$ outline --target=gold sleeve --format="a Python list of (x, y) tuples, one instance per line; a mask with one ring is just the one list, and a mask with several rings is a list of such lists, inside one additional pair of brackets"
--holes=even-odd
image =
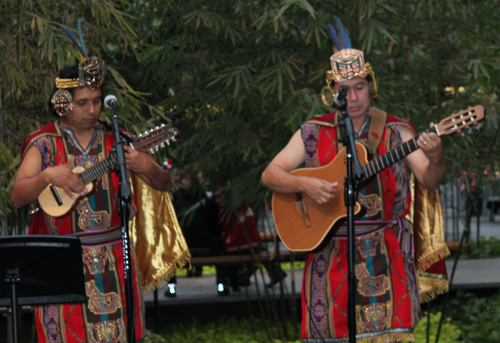
[(184, 237), (180, 227), (168, 192), (158, 191), (152, 188), (136, 175), (132, 173), (131, 178), (132, 191), (137, 201), (137, 212), (130, 224), (130, 235), (135, 251), (141, 276), (141, 281), (144, 291), (149, 293), (156, 288), (166, 284), (177, 268), (189, 263), (191, 257)]

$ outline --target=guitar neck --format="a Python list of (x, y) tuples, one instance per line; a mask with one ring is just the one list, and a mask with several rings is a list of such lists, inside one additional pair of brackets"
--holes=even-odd
[[(408, 141), (401, 144), (395, 148), (382, 155), (377, 157), (373, 160), (366, 164), (362, 167), (364, 174), (364, 180), (369, 178), (406, 157), (406, 156), (419, 149), (417, 141), (421, 134), (419, 134), (413, 138)], [(430, 133), (434, 133), (439, 134), (435, 127), (433, 127), (423, 132)]]
[[(131, 147), (140, 152), (153, 151), (152, 149), (156, 147), (161, 146), (165, 143), (169, 144), (170, 140), (174, 140), (174, 136), (179, 132), (172, 124), (166, 125), (168, 126), (163, 125), (140, 136), (133, 141), (133, 145)], [(96, 180), (101, 176), (114, 168), (117, 163), (117, 158), (115, 154), (111, 155), (79, 174), (87, 185), (88, 184)]]
[(117, 158), (115, 154), (110, 156), (97, 163), (91, 167), (79, 174), (83, 179), (85, 184), (88, 184), (96, 180), (101, 176), (109, 171), (114, 168), (117, 162)]

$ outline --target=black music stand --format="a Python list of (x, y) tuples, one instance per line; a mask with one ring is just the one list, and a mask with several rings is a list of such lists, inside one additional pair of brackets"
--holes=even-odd
[(11, 307), (13, 319), (13, 333), (14, 343), (18, 343), (17, 306), (53, 304), (82, 302), (86, 300), (84, 285), (83, 266), (80, 240), (76, 237), (45, 235), (33, 235), (31, 236), (12, 236), (0, 237), (0, 307)]

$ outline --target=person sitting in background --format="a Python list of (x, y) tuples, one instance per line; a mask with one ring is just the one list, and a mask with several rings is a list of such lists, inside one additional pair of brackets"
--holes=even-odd
[[(258, 254), (262, 248), (260, 240), (260, 235), (256, 225), (254, 213), (249, 205), (243, 204), (238, 208), (234, 214), (225, 218), (223, 206), (224, 198), (223, 194), (221, 190), (216, 190), (214, 194), (215, 201), (219, 207), (219, 215), (221, 219), (222, 229), (222, 234), (224, 238), (224, 247), (225, 253), (234, 255), (239, 253), (248, 254)], [(228, 279), (233, 291), (240, 291), (239, 285), (249, 285), (251, 276), (255, 270), (254, 263), (242, 264), (228, 267)], [(255, 262), (263, 263), (267, 270), (270, 281), (267, 287), (272, 287), (286, 277), (286, 273), (282, 270), (279, 264), (272, 262), (268, 260), (260, 261), (257, 255), (253, 255), (255, 258)]]
[[(222, 229), (219, 220), (219, 212), (218, 207), (213, 198), (202, 192), (198, 179), (190, 169), (186, 168), (179, 173), (180, 187), (178, 191), (173, 194), (173, 205), (192, 257), (199, 257), (224, 255), (224, 248), (222, 238)], [(230, 290), (226, 287), (227, 271), (227, 267), (216, 266), (216, 276), (217, 290), (219, 295), (228, 295)], [(176, 280), (174, 276), (168, 283), (168, 289), (165, 293), (165, 296), (172, 297), (176, 294), (175, 286)], [(193, 276), (201, 276), (202, 272), (201, 267), (194, 269)]]

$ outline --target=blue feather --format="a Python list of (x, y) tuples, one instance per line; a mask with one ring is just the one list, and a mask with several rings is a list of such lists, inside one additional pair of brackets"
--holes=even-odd
[(61, 26), (61, 27), (64, 31), (77, 47), (84, 56), (86, 56), (85, 52), (83, 51), (76, 38), (69, 30), (69, 29), (62, 25)]
[(88, 57), (85, 46), (83, 38), (83, 36), (81, 22), (80, 17), (78, 20), (78, 28), (79, 36), (81, 44), (82, 49), (85, 57), (86, 58)]
[(352, 47), (350, 38), (348, 32), (344, 29), (340, 20), (338, 17), (336, 17), (338, 33), (339, 33), (340, 39), (345, 49), (351, 49)]
[(344, 48), (342, 44), (340, 42), (335, 30), (332, 25), (328, 24), (328, 29), (330, 37), (332, 41), (336, 46), (339, 50), (342, 50)]

